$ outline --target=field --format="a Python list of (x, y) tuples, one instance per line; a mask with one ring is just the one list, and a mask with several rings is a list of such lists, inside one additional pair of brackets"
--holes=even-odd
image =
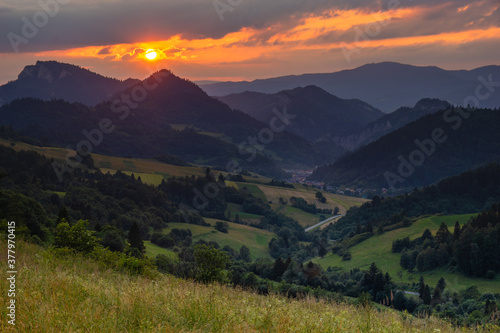
[[(164, 332), (168, 333), (181, 332), (361, 332), (466, 332), (436, 318), (420, 319), (404, 316), (389, 309), (382, 312), (372, 309), (367, 310), (351, 305), (324, 302), (309, 298), (301, 300), (292, 300), (279, 296), (262, 296), (251, 292), (219, 285), (204, 285), (164, 275), (152, 279), (127, 275), (105, 268), (90, 260), (72, 255), (57, 256), (37, 246), (18, 241), (16, 250), (18, 263), (16, 306), (16, 327), (7, 323), (7, 306), (1, 306), (0, 332)], [(0, 252), (2, 265), (6, 266), (6, 242), (0, 239)], [(0, 293), (7, 296), (8, 282), (4, 277), (0, 283)]]
[[(205, 168), (202, 166), (190, 166), (186, 167), (171, 165), (154, 160), (118, 157), (96, 154), (92, 154), (95, 166), (103, 172), (109, 172), (114, 173), (118, 170), (130, 175), (132, 172), (136, 177), (140, 176), (142, 181), (149, 184), (156, 185), (160, 184), (162, 179), (166, 179), (172, 176), (184, 177), (193, 175), (198, 176), (205, 176)], [(35, 146), (21, 142), (16, 142), (12, 148), (16, 150), (33, 150), (49, 158), (52, 158), (63, 163), (68, 155), (73, 156), (76, 152), (67, 150), (63, 148), (53, 147), (41, 147)], [(11, 147), (11, 141), (0, 139), (0, 145)], [(246, 179), (256, 181), (251, 177), (243, 177)], [(225, 177), (228, 174), (223, 171)], [(218, 171), (215, 171), (217, 176)]]
[(229, 233), (222, 233), (214, 229), (213, 225), (220, 220), (210, 219), (205, 220), (212, 225), (211, 227), (180, 223), (169, 223), (167, 228), (163, 230), (166, 234), (172, 229), (176, 228), (181, 229), (190, 229), (193, 234), (193, 243), (200, 239), (207, 241), (215, 241), (222, 247), (227, 245), (237, 251), (244, 245), (248, 247), (250, 250), (252, 261), (260, 257), (269, 257), (269, 251), (268, 244), (273, 236), (271, 232), (244, 225), (228, 222), (229, 226)]
[[(446, 281), (448, 290), (455, 291), (461, 290), (471, 285), (477, 285), (481, 292), (500, 292), (500, 277), (498, 276), (493, 280), (469, 278), (462, 275), (445, 271), (441, 269), (422, 273), (418, 272), (411, 274), (406, 271), (399, 265), (400, 255), (391, 252), (392, 244), (393, 240), (408, 237), (412, 239), (420, 237), (425, 229), (430, 229), (434, 235), (442, 222), (446, 223), (452, 233), (453, 227), (457, 219), (462, 226), (468, 219), (476, 214), (468, 215), (436, 216), (424, 217), (413, 223), (410, 227), (394, 230), (380, 235), (376, 235), (356, 245), (350, 249), (352, 256), (351, 261), (342, 261), (341, 257), (335, 254), (329, 253), (323, 258), (317, 258), (313, 261), (318, 263), (325, 268), (329, 266), (337, 266), (347, 270), (354, 268), (366, 269), (374, 261), (382, 271), (388, 272), (396, 282), (408, 282), (406, 283), (418, 282), (419, 277), (423, 275), (428, 285), (435, 285), (440, 278), (444, 277)], [(403, 272), (402, 280), (398, 277), (397, 272)]]
[[(319, 209), (330, 209), (334, 210), (337, 206), (339, 209), (339, 214), (344, 214), (351, 207), (360, 205), (368, 200), (360, 198), (350, 197), (324, 192), (322, 192), (326, 199), (326, 203), (322, 203), (317, 200), (315, 196), (319, 189), (304, 186), (299, 184), (294, 184), (295, 189), (265, 185), (258, 185), (258, 189), (265, 195), (267, 201), (272, 202), (271, 206), (277, 211), (297, 220), (304, 228), (315, 224), (319, 222), (319, 216), (323, 215), (327, 218), (332, 215), (324, 214), (314, 214), (308, 213), (296, 208), (292, 207), (289, 201), (291, 197), (302, 198), (309, 203), (314, 203)], [(287, 201), (286, 205), (280, 204), (279, 198), (282, 198)]]
[(169, 249), (163, 248), (157, 245), (152, 243), (149, 241), (144, 241), (144, 244), (146, 248), (146, 255), (149, 257), (154, 258), (159, 254), (163, 254), (171, 258), (177, 258), (177, 254)]

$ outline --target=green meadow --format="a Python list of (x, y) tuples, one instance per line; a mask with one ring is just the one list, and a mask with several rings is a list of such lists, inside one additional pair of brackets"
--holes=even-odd
[[(337, 266), (345, 270), (349, 270), (354, 268), (367, 269), (372, 262), (375, 262), (378, 267), (384, 272), (388, 272), (396, 282), (411, 283), (417, 283), (421, 275), (425, 278), (427, 284), (434, 286), (441, 277), (445, 278), (447, 285), (447, 289), (451, 291), (456, 291), (464, 289), (472, 285), (477, 285), (481, 292), (500, 292), (500, 277), (498, 276), (493, 280), (480, 279), (467, 277), (457, 273), (453, 273), (443, 269), (438, 269), (421, 273), (419, 272), (410, 273), (402, 268), (399, 264), (401, 253), (392, 253), (392, 242), (397, 239), (401, 239), (407, 237), (413, 239), (421, 236), (425, 229), (430, 229), (434, 235), (443, 221), (447, 225), (452, 233), (456, 220), (462, 225), (476, 214), (441, 216), (437, 215), (419, 218), (410, 227), (398, 229), (386, 232), (381, 235), (375, 235), (368, 239), (348, 249), (352, 255), (351, 261), (342, 261), (341, 257), (330, 252), (323, 258), (316, 257), (313, 261), (318, 263), (324, 268)], [(398, 277), (398, 273), (403, 275)]]

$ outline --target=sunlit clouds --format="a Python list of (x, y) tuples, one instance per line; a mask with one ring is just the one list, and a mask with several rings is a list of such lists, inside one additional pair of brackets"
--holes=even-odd
[[(280, 13), (268, 4), (257, 1), (252, 5), (244, 2), (232, 11), (225, 13), (225, 21), (219, 21), (216, 12), (205, 4), (196, 7), (197, 0), (191, 0), (192, 11), (187, 10), (186, 3), (174, 1), (180, 14), (184, 19), (175, 18), (179, 29), (150, 19), (148, 24), (141, 24), (147, 15), (140, 12), (132, 23), (136, 28), (132, 34), (126, 34), (117, 26), (111, 26), (97, 39), (76, 36), (73, 44), (54, 42), (54, 47), (30, 45), (33, 50), (24, 52), (19, 59), (53, 59), (66, 62), (82, 64), (93, 70), (120, 78), (144, 76), (144, 67), (152, 65), (173, 70), (176, 74), (194, 79), (246, 79), (312, 72), (329, 72), (377, 61), (395, 61), (417, 65), (437, 65), (448, 69), (469, 68), (500, 63), (500, 3), (494, 0), (437, 2), (431, 1), (393, 1), (378, 8), (368, 1), (358, 1), (356, 5), (343, 1), (306, 1), (308, 6), (296, 1), (286, 4), (280, 0), (285, 9)], [(16, 62), (15, 55), (0, 43), (0, 60)], [(77, 1), (71, 8), (81, 6), (98, 10), (98, 0), (86, 6)], [(196, 11), (203, 9), (210, 18), (202, 19)], [(41, 29), (39, 37), (52, 41)], [(262, 15), (270, 17), (267, 22), (262, 22)], [(60, 23), (56, 15), (54, 26)], [(122, 21), (123, 30), (129, 30)], [(268, 7), (266, 12), (258, 6)], [(126, 5), (122, 0), (114, 1)], [(245, 23), (237, 24), (238, 19)]]

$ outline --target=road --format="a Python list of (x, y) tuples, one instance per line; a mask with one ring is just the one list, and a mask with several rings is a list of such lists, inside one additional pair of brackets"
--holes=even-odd
[(320, 226), (326, 223), (327, 223), (332, 220), (337, 218), (343, 216), (341, 213), (340, 215), (336, 215), (322, 221), (312, 226), (305, 228), (305, 232), (308, 232), (315, 228)]

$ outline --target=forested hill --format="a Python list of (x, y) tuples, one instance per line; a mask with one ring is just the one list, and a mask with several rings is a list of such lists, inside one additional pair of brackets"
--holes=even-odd
[(432, 184), (446, 177), (458, 174), (472, 168), (491, 162), (500, 162), (500, 111), (488, 109), (466, 109), (452, 108), (425, 116), (411, 123), (344, 157), (330, 165), (319, 167), (310, 178), (314, 180), (323, 181), (329, 184), (338, 185), (385, 188), (409, 188)]
[(17, 80), (12, 81), (0, 87), (0, 105), (10, 102), (16, 99), (29, 97), (50, 100), (56, 98), (60, 98), (72, 102), (78, 102), (90, 106), (94, 105), (103, 101), (110, 96), (141, 81), (133, 78), (122, 81), (113, 78), (105, 77), (81, 67), (55, 61), (37, 61), (35, 65), (27, 65), (19, 75)]
[(500, 165), (493, 163), (487, 166), (465, 172), (457, 176), (447, 178), (434, 185), (414, 190), (410, 193), (394, 197), (383, 197), (375, 196), (372, 201), (361, 206), (351, 208), (344, 217), (334, 224), (330, 225), (325, 231), (332, 239), (351, 237), (358, 233), (362, 233), (370, 230), (375, 233), (380, 227), (398, 227), (408, 226), (412, 217), (429, 214), (457, 214), (476, 213), (489, 209), (491, 205), (500, 202)]
[(324, 139), (329, 139), (346, 149), (352, 151), (362, 146), (370, 143), (385, 135), (398, 129), (413, 121), (417, 120), (423, 116), (437, 112), (452, 107), (449, 103), (442, 100), (425, 98), (421, 100), (413, 107), (402, 107), (369, 123), (361, 129), (353, 131), (346, 135), (339, 135), (339, 133), (333, 133)]
[(328, 134), (345, 135), (355, 130), (361, 129), (366, 124), (384, 115), (381, 111), (360, 100), (341, 99), (316, 86), (307, 86), (284, 91), (274, 94), (247, 92), (217, 98), (235, 109), (240, 110), (264, 122), (269, 122), (274, 115), (272, 110), (286, 104), (290, 113), (297, 116), (289, 127), (290, 131), (310, 141), (316, 141)]
[[(31, 98), (16, 100), (0, 108), (0, 125), (10, 126), (24, 137), (31, 137), (43, 145), (69, 146), (75, 149), (77, 144), (86, 141), (92, 143), (91, 151), (110, 155), (149, 158), (164, 154), (174, 155), (193, 163), (216, 166), (225, 169), (229, 161), (236, 160), (241, 168), (272, 176), (282, 176), (280, 167), (303, 166), (310, 167), (332, 161), (333, 157), (329, 153), (317, 150), (306, 140), (286, 131), (288, 120), (285, 116), (285, 111), (280, 109), (273, 125), (261, 122), (241, 112), (231, 110), (228, 106), (219, 101), (208, 96), (193, 83), (178, 77), (167, 71), (161, 71), (146, 80), (142, 84), (150, 84), (156, 80), (161, 82), (141, 101), (133, 101), (129, 98), (143, 86), (139, 85), (124, 91), (111, 102), (103, 103), (93, 108), (77, 103), (69, 103), (62, 100), (43, 101)], [(108, 129), (100, 130), (100, 122), (105, 118)], [(128, 104), (123, 96), (129, 96)]]

